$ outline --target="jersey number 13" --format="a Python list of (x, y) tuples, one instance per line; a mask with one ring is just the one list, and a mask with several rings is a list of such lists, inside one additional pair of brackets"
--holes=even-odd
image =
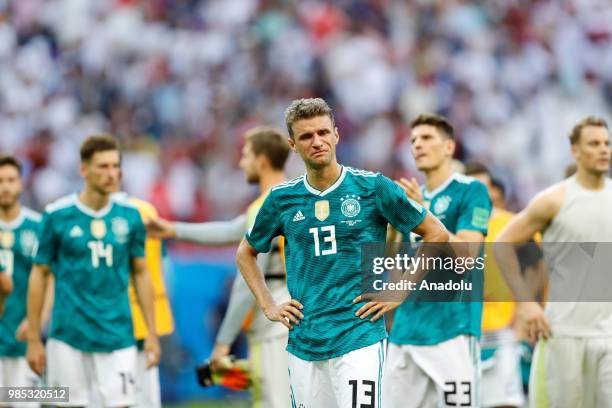
[[(315, 256), (322, 256), (329, 255), (337, 253), (337, 249), (335, 231), (335, 226), (331, 225), (327, 226), (323, 226), (319, 228), (315, 227), (309, 229), (309, 233), (313, 234), (314, 240), (315, 252)], [(320, 240), (319, 235), (323, 240), (324, 245), (328, 243), (330, 244), (328, 248), (321, 250)]]

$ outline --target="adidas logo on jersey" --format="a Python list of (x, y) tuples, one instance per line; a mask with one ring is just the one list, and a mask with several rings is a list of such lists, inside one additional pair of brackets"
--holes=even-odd
[(294, 222), (304, 220), (305, 218), (305, 217), (301, 211), (302, 210), (298, 210), (298, 211), (293, 218), (293, 220)]
[(73, 238), (79, 237), (83, 236), (83, 232), (81, 228), (78, 226), (74, 226), (70, 231), (69, 236)]

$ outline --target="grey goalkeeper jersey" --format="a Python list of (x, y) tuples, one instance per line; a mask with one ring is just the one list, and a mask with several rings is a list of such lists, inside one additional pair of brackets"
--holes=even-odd
[[(287, 329), (281, 323), (269, 321), (257, 305), (251, 291), (240, 273), (237, 273), (231, 291), (228, 307), (216, 339), (218, 343), (231, 344), (237, 337), (247, 316), (252, 312), (252, 318), (247, 332), (250, 341), (259, 341), (287, 334)], [(178, 239), (205, 245), (225, 245), (239, 243), (248, 229), (247, 216), (243, 214), (230, 221), (201, 223), (197, 224), (185, 223), (176, 223), (176, 233)], [(258, 265), (266, 277), (266, 282), (276, 303), (284, 302), (290, 299), (285, 280), (285, 273), (279, 239), (275, 239), (270, 252), (259, 254), (257, 260)]]

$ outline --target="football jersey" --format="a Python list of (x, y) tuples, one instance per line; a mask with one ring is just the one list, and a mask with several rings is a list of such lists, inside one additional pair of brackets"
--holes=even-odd
[(364, 303), (353, 304), (352, 300), (361, 294), (361, 243), (385, 243), (388, 222), (406, 235), (427, 216), (424, 208), (410, 200), (398, 185), (383, 175), (341, 166), (340, 177), (328, 188), (321, 192), (310, 185), (305, 175), (273, 188), (258, 213), (254, 224), (245, 237), (257, 252), (268, 252), (274, 237), (281, 235), (285, 236), (285, 253), (288, 289), (291, 296), (302, 304), (304, 318), (289, 332), (288, 351), (299, 358), (310, 361), (330, 359), (373, 344), (387, 337), (383, 318), (375, 322), (357, 317), (355, 313)]
[[(484, 297), (485, 301), (483, 305), (482, 331), (492, 331), (502, 329), (510, 325), (514, 317), (515, 305), (513, 301), (498, 301), (513, 299), (513, 295), (504, 278), (495, 259), (493, 243), (499, 234), (503, 229), (511, 220), (514, 214), (505, 210), (497, 209), (492, 212), (489, 224), (488, 234), (485, 240), (486, 243), (485, 252), (487, 256), (485, 260), (484, 283)], [(488, 299), (495, 300), (487, 302)]]
[[(153, 283), (155, 316), (156, 333), (161, 336), (171, 334), (174, 329), (174, 323), (171, 310), (170, 305), (165, 286), (163, 271), (163, 243), (160, 239), (148, 238), (145, 241), (145, 255), (147, 267)], [(138, 339), (145, 339), (148, 334), (148, 328), (138, 301), (134, 285), (130, 281), (129, 291), (130, 301), (134, 325), (134, 336)], [(145, 201), (130, 197), (123, 193), (117, 193), (116, 198), (126, 200), (134, 205), (139, 211), (143, 220), (147, 220), (158, 217), (157, 211), (153, 205)]]
[(12, 278), (13, 284), (13, 291), (6, 300), (4, 313), (0, 317), (0, 357), (19, 357), (25, 355), (26, 343), (19, 341), (15, 338), (15, 332), (26, 315), (27, 294), (28, 282), (33, 260), (38, 247), (38, 232), (41, 216), (32, 210), (22, 207), (17, 218), (10, 223), (0, 222), (0, 268)]
[(107, 206), (97, 211), (87, 208), (74, 193), (47, 206), (42, 220), (39, 249), (34, 263), (50, 266), (55, 278), (55, 297), (50, 330), (50, 337), (60, 340), (84, 352), (109, 352), (134, 345), (134, 339), (128, 291), (132, 259), (144, 257), (145, 228), (138, 211), (134, 206), (124, 201), (111, 198)]
[[(432, 270), (424, 277), (428, 281), (441, 282), (462, 280), (472, 284), (472, 290), (458, 290), (438, 301), (424, 301), (419, 299), (427, 298), (431, 300), (431, 293), (414, 292), (395, 312), (393, 325), (390, 336), (390, 341), (396, 344), (433, 345), (463, 334), (469, 334), (479, 337), (481, 332), (482, 296), (482, 271), (475, 268), (463, 275), (458, 275), (454, 271), (442, 270)], [(473, 178), (454, 173), (449, 179), (434, 191), (429, 192), (422, 188), (425, 206), (440, 220), (452, 234), (462, 230), (470, 230), (480, 232), (486, 235), (489, 216), (491, 211), (491, 204), (487, 189), (482, 183)], [(404, 235), (404, 241), (409, 243), (410, 235)]]

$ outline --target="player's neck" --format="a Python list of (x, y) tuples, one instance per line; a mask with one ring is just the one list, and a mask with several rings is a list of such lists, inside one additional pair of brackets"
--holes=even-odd
[(259, 185), (260, 191), (262, 193), (266, 192), (276, 185), (280, 184), (285, 181), (285, 176), (284, 172), (280, 171), (271, 171), (260, 175)]
[(6, 223), (9, 223), (16, 219), (19, 215), (21, 210), (21, 207), (18, 202), (17, 204), (7, 208), (4, 208), (0, 207), (0, 220)]
[(110, 199), (110, 194), (103, 194), (90, 188), (86, 186), (84, 190), (79, 194), (79, 201), (87, 207), (95, 211), (97, 211), (105, 207), (108, 203)]
[(605, 174), (597, 174), (590, 172), (584, 170), (578, 169), (576, 176), (576, 181), (583, 187), (590, 190), (598, 190), (604, 188), (605, 184)]
[(449, 161), (449, 163), (445, 163), (435, 168), (429, 170), (425, 172), (425, 184), (427, 192), (431, 192), (435, 190), (448, 180), (453, 174), (452, 168)]
[(341, 168), (335, 159), (330, 164), (324, 167), (317, 169), (307, 167), (307, 180), (308, 184), (314, 188), (319, 191), (324, 191), (336, 182), (340, 176), (341, 172)]

